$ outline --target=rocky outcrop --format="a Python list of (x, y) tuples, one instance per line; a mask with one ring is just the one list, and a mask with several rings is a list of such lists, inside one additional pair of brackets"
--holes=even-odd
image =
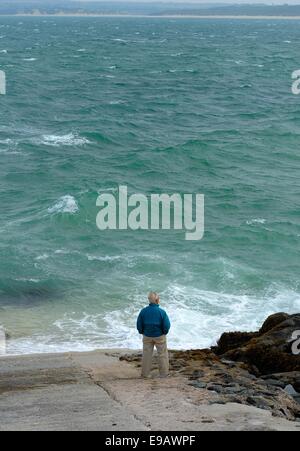
[[(220, 339), (217, 346), (211, 349), (184, 351), (171, 351), (170, 356), (171, 375), (183, 375), (187, 377), (188, 384), (201, 391), (204, 402), (215, 404), (238, 403), (270, 411), (275, 416), (282, 417), (292, 420), (300, 419), (300, 406), (296, 392), (300, 392), (300, 355), (293, 355), (291, 337), (296, 330), (300, 330), (300, 315), (290, 315), (283, 313), (279, 313), (268, 318), (259, 331), (251, 333), (242, 332), (224, 333)], [(141, 355), (122, 356), (124, 360), (131, 361), (140, 367)]]
[[(284, 313), (281, 313), (271, 316), (267, 319), (260, 330), (252, 334), (246, 333), (227, 333), (223, 334), (218, 343), (217, 347), (213, 349), (216, 354), (225, 358), (247, 364), (249, 370), (258, 376), (265, 375), (270, 375), (278, 373), (290, 373), (300, 371), (300, 354), (294, 355), (292, 351), (292, 337), (295, 331), (300, 330), (300, 314), (292, 315), (288, 315)], [(294, 379), (290, 379), (289, 383), (293, 384)]]
[[(275, 416), (293, 420), (300, 417), (300, 406), (292, 396), (284, 390), (286, 385), (285, 381), (280, 378), (280, 376), (266, 379), (258, 377), (250, 373), (247, 366), (242, 362), (234, 362), (218, 356), (211, 350), (177, 351), (170, 352), (170, 367), (172, 376), (186, 376), (187, 384), (200, 391), (200, 396), (205, 404), (222, 404), (233, 403), (246, 405), (255, 407), (269, 411)], [(131, 354), (121, 357), (121, 359), (133, 363), (139, 367), (141, 364), (141, 354)], [(158, 362), (154, 359), (154, 368)], [(293, 376), (297, 379), (297, 374)]]

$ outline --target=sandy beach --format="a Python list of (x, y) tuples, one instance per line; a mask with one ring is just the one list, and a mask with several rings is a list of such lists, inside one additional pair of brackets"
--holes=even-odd
[(199, 390), (189, 384), (186, 376), (173, 372), (170, 378), (163, 380), (155, 377), (145, 381), (139, 377), (139, 370), (136, 365), (120, 359), (125, 354), (135, 356), (134, 351), (118, 350), (103, 350), (89, 353), (71, 353), (67, 354), (6, 357), (0, 358), (0, 397), (1, 431), (166, 431), (178, 431), (269, 430), (300, 431), (300, 423), (288, 421), (284, 419), (272, 417), (271, 412), (248, 406), (232, 403), (223, 405), (211, 404), (209, 392), (205, 390)]

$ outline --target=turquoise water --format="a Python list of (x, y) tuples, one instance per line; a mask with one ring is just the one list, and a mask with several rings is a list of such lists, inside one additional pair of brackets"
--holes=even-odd
[[(297, 21), (258, 21), (89, 18), (2, 18), (0, 22), (0, 68), (7, 74), (7, 96), (0, 96), (0, 320), (13, 336), (7, 347), (10, 353), (86, 350), (101, 347), (139, 347), (140, 340), (135, 330), (135, 316), (146, 300), (149, 289), (158, 290), (173, 322), (170, 344), (175, 348), (210, 346), (224, 330), (254, 329), (269, 314), (277, 311), (300, 312), (299, 264), (300, 208), (299, 156), (300, 124), (300, 98), (291, 94), (291, 73), (300, 68), (300, 27)], [(182, 231), (100, 232), (96, 227), (98, 193), (115, 191), (120, 184), (128, 185), (130, 193), (203, 193), (206, 197), (206, 232), (202, 242), (187, 242)]]

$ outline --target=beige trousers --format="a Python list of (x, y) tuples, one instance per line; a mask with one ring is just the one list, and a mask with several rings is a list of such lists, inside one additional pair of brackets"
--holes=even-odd
[(143, 350), (142, 373), (142, 377), (148, 377), (151, 371), (152, 366), (152, 362), (154, 347), (156, 347), (158, 354), (160, 375), (163, 377), (167, 376), (169, 372), (169, 359), (167, 345), (167, 337), (164, 335), (160, 337), (154, 337), (152, 338), (144, 336), (143, 341)]

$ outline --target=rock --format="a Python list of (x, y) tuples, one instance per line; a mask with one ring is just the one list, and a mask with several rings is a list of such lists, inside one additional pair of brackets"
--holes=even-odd
[[(218, 355), (222, 355), (233, 349), (235, 349), (245, 345), (258, 335), (258, 333), (251, 333), (235, 332), (230, 333), (223, 333), (221, 337), (218, 342), (217, 347), (213, 347), (212, 350)], [(229, 361), (233, 361), (230, 358)]]
[[(273, 415), (283, 417), (294, 421), (300, 417), (300, 406), (293, 397), (284, 391), (285, 387), (290, 384), (297, 390), (300, 386), (300, 357), (292, 354), (290, 340), (294, 331), (300, 329), (300, 315), (288, 315), (284, 313), (273, 315), (267, 319), (259, 331), (251, 333), (236, 332), (223, 334), (216, 347), (209, 349), (170, 352), (170, 367), (171, 373), (186, 378), (186, 383), (195, 388), (203, 391), (199, 397), (199, 403), (220, 404), (235, 403), (254, 406), (266, 410), (271, 411)], [(125, 356), (125, 360), (131, 361), (138, 365), (141, 357), (136, 358), (132, 356)]]
[(261, 409), (268, 410), (272, 410), (273, 406), (274, 408), (274, 403), (271, 402), (260, 396), (251, 396), (246, 399), (247, 404)]
[(221, 362), (226, 365), (230, 367), (231, 368), (237, 367), (236, 366), (236, 362), (230, 361), (231, 360), (221, 359)]
[(278, 387), (284, 389), (286, 385), (285, 383), (279, 380), (271, 379), (265, 379), (266, 384), (271, 386)]
[(212, 383), (207, 385), (207, 390), (216, 392), (217, 393), (223, 393), (224, 390), (222, 386), (221, 385), (217, 385)]
[(223, 391), (226, 394), (232, 395), (243, 392), (244, 390), (245, 389), (240, 386), (235, 386), (237, 387), (225, 387)]
[(193, 377), (201, 378), (204, 377), (204, 372), (201, 370), (195, 370), (193, 374)]
[[(274, 373), (279, 373), (300, 372), (300, 355), (294, 355), (291, 350), (291, 338), (295, 330), (300, 330), (300, 314), (290, 315), (281, 313), (272, 316), (267, 319), (260, 331), (252, 334), (239, 334), (235, 333), (223, 334), (216, 350), (216, 353), (224, 358), (235, 361), (243, 362), (248, 365), (250, 372), (251, 368), (255, 367), (259, 373), (258, 375), (271, 375)], [(226, 349), (225, 353), (222, 352)]]
[(294, 397), (298, 397), (299, 395), (299, 393), (294, 389), (292, 385), (287, 385), (285, 388), (285, 392), (291, 396)]
[(206, 389), (207, 385), (206, 383), (198, 381), (195, 381), (189, 384), (190, 385), (196, 388), (201, 389)]
[(204, 372), (200, 370), (195, 370), (190, 378), (190, 380), (196, 380), (201, 378), (204, 377)]
[(289, 315), (285, 313), (278, 313), (268, 317), (259, 331), (259, 335), (262, 335), (268, 332), (278, 325), (289, 319)]
[(300, 392), (300, 372), (298, 371), (294, 371), (296, 372), (279, 373), (271, 375), (263, 376), (261, 377), (267, 382), (268, 379), (271, 378), (279, 384), (283, 386), (282, 388), (285, 388), (288, 384), (292, 385), (294, 389), (298, 392)]

